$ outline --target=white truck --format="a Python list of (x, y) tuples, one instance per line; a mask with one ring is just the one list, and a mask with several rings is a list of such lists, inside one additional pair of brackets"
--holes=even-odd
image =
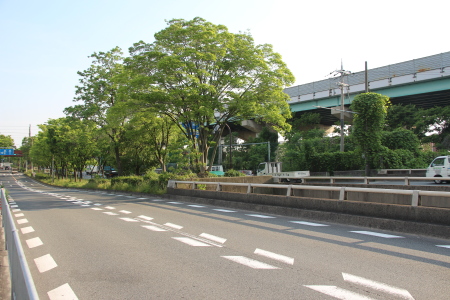
[[(433, 177), (437, 178), (442, 177), (450, 177), (450, 162), (449, 160), (450, 156), (439, 156), (434, 159), (431, 163), (427, 169), (426, 173), (426, 177)], [(444, 181), (437, 179), (433, 181), (437, 184), (443, 183)]]
[(281, 170), (282, 162), (264, 162), (259, 164), (257, 171), (257, 176), (270, 175), (274, 177), (274, 181), (277, 182), (281, 181), (282, 182), (295, 182), (300, 183), (302, 182), (302, 178), (310, 176), (310, 171), (294, 171), (284, 172)]

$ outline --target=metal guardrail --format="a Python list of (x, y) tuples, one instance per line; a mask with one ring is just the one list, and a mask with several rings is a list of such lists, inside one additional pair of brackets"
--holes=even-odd
[(404, 180), (404, 185), (410, 185), (410, 181), (433, 181), (437, 180), (442, 181), (450, 181), (450, 177), (399, 177), (401, 176), (393, 177), (352, 177), (320, 176), (312, 176), (308, 177), (302, 177), (303, 183), (310, 182), (320, 180), (329, 180), (329, 183), (336, 183), (337, 181), (348, 180), (357, 180), (361, 181), (365, 184), (369, 184), (372, 181), (388, 181), (392, 180), (393, 181)]
[(8, 250), (8, 254), (11, 278), (11, 299), (35, 300), (39, 299), (23, 250), (19, 237), (17, 228), (16, 228), (8, 202), (6, 198), (5, 190), (2, 188), (0, 194), (2, 209), (2, 224), (4, 228), (6, 243), (6, 249)]
[[(168, 187), (177, 188), (179, 184), (189, 184), (192, 189), (199, 189), (199, 186), (214, 185), (216, 186), (216, 191), (222, 191), (222, 186), (236, 186), (247, 187), (247, 194), (254, 193), (254, 187), (271, 188), (280, 188), (287, 189), (286, 196), (293, 196), (293, 190), (312, 190), (335, 191), (339, 191), (339, 200), (342, 201), (347, 200), (347, 192), (361, 192), (387, 194), (411, 195), (411, 206), (420, 206), (420, 196), (431, 196), (450, 197), (450, 192), (445, 192), (413, 190), (391, 189), (369, 188), (342, 187), (320, 186), (297, 185), (269, 184), (243, 183), (217, 182), (184, 181), (170, 180)], [(442, 180), (450, 180), (450, 177), (442, 177)], [(361, 179), (361, 177), (345, 177), (346, 179), (353, 178), (357, 178)], [(313, 179), (321, 178), (331, 178), (329, 177), (315, 177)], [(418, 177), (413, 179), (419, 178), (423, 179), (423, 177)], [(308, 177), (308, 179), (312, 179), (313, 177)], [(378, 177), (384, 179), (387, 177)], [(344, 178), (343, 176), (338, 179)], [(412, 180), (413, 178), (408, 179)], [(397, 181), (398, 177), (396, 177)]]

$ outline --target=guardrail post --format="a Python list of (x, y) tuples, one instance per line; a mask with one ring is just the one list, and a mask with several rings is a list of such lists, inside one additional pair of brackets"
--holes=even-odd
[(286, 196), (292, 196), (292, 185), (289, 185), (287, 189), (287, 193)]
[(247, 194), (251, 194), (252, 192), (252, 187), (250, 182), (248, 185)]
[(365, 175), (364, 180), (363, 184), (364, 183), (365, 184), (369, 184), (369, 180)]
[(216, 191), (222, 191), (221, 186), (219, 181), (217, 184)]
[(409, 177), (405, 177), (405, 185), (409, 185)]
[(341, 187), (339, 196), (339, 200), (341, 201), (346, 200), (346, 195), (347, 197), (346, 193), (347, 194), (345, 190), (346, 189), (345, 187)]
[(420, 197), (419, 192), (419, 190), (413, 190), (411, 206), (418, 206), (419, 204)]
[(196, 183), (194, 181), (192, 184), (192, 189), (195, 190)]
[(330, 177), (330, 184), (334, 184), (335, 182), (334, 178), (332, 177)]

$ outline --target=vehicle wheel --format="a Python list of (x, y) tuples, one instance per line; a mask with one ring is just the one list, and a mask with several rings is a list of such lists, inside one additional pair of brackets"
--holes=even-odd
[(433, 181), (437, 184), (440, 184), (444, 182), (441, 180), (435, 180)]

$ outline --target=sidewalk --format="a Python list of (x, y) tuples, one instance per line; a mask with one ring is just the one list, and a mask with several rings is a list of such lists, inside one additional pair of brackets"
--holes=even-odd
[[(4, 229), (1, 225), (0, 228), (0, 300), (11, 300), (10, 272), (9, 268), (8, 255), (6, 249)], [(0, 213), (0, 225), (2, 221), (2, 216)]]

